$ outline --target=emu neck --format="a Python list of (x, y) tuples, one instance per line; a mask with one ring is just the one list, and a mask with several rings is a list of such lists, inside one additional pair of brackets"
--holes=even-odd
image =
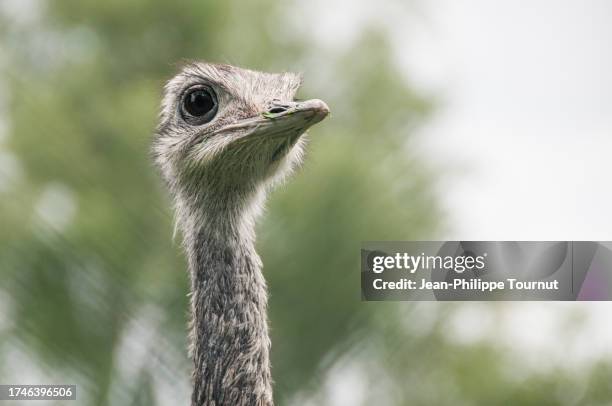
[(254, 249), (253, 210), (247, 207), (214, 205), (209, 202), (189, 213), (189, 221), (183, 221), (183, 228), (192, 284), (191, 307), (192, 314), (191, 331), (191, 351), (195, 366), (192, 406), (220, 406), (224, 405), (241, 406), (269, 406), (273, 404), (270, 372), (269, 353), (270, 343), (267, 324), (267, 293), (265, 281), (261, 272), (261, 262)]

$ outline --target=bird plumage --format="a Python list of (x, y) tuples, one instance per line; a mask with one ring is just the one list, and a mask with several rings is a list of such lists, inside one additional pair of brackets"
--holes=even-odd
[(192, 405), (268, 406), (273, 404), (269, 354), (270, 344), (266, 311), (267, 303), (267, 289), (261, 270), (262, 264), (254, 249), (254, 223), (261, 212), (267, 191), (294, 168), (301, 160), (305, 143), (303, 133), (312, 125), (322, 120), (330, 112), (324, 102), (317, 100), (296, 103), (294, 96), (301, 83), (301, 76), (290, 73), (270, 74), (219, 64), (193, 63), (184, 67), (165, 87), (159, 123), (153, 145), (153, 155), (173, 197), (177, 226), (183, 237), (183, 244), (188, 260), (191, 283), (191, 302), (190, 351), (194, 364)]

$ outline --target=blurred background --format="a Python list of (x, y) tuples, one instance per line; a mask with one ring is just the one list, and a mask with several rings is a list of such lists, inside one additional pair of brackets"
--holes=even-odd
[(278, 405), (612, 405), (612, 306), (606, 303), (370, 303), (360, 302), (359, 251), (361, 240), (492, 239), (610, 240), (612, 194), (607, 175), (612, 172), (612, 4), (606, 0), (513, 2), (509, 0), (364, 1), (342, 0), (283, 1), (41, 0), (0, 0), (0, 382), (16, 384), (77, 383), (79, 405), (189, 405), (191, 364), (186, 355), (187, 275), (178, 243), (173, 240), (169, 200), (150, 161), (148, 152), (162, 87), (182, 59), (203, 59), (271, 71), (301, 71), (306, 77), (301, 96), (323, 98), (332, 108), (332, 118), (312, 130), (307, 163), (288, 185), (273, 194), (258, 230), (258, 246), (269, 287), (275, 397)]

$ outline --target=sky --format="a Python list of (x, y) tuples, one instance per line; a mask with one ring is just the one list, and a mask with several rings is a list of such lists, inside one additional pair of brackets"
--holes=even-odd
[(612, 204), (612, 191), (607, 186), (607, 174), (612, 172), (612, 161), (607, 157), (612, 148), (612, 32), (612, 3), (606, 0), (534, 0), (527, 3), (507, 0), (437, 0), (389, 1), (316, 0), (306, 3), (296, 2), (287, 10), (295, 35), (309, 37), (318, 47), (317, 64), (326, 51), (332, 53), (354, 41), (368, 24), (378, 24), (390, 34), (398, 64), (403, 67), (404, 79), (438, 101), (437, 112), (420, 132), (413, 147), (422, 149), (422, 154), (440, 170), (440, 196), (449, 218), (445, 239), (524, 240), (612, 240), (612, 218), (606, 211)]
[(471, 0), (463, 1), (437, 0), (428, 3), (424, 10), (430, 24), (416, 35), (415, 46), (406, 52), (403, 58), (416, 82), (442, 96), (442, 107), (419, 136), (430, 159), (441, 167), (456, 168), (442, 183), (441, 196), (450, 218), (449, 239), (524, 240), (612, 240), (612, 190), (607, 179), (612, 172), (612, 56), (612, 3), (604, 0), (572, 1), (534, 0), (527, 4), (523, 2)]

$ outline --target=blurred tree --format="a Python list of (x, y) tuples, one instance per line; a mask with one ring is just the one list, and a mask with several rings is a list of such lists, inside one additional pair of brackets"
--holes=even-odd
[[(9, 148), (23, 168), (24, 177), (10, 188), (10, 199), (3, 199), (0, 217), (10, 233), (3, 233), (1, 253), (4, 288), (10, 293), (13, 334), (37, 364), (61, 367), (83, 377), (92, 404), (116, 404), (118, 398), (147, 405), (152, 361), (134, 359), (125, 347), (150, 345), (158, 363), (181, 370), (183, 380), (189, 370), (185, 354), (186, 278), (184, 260), (171, 240), (172, 228), (168, 205), (147, 155), (162, 84), (183, 58), (225, 61), (265, 70), (302, 70), (298, 60), (314, 55), (306, 39), (277, 42), (274, 30), (282, 30), (284, 8), (277, 2), (149, 1), (95, 1), (65, 0), (31, 4), (32, 19), (23, 23), (6, 20), (1, 44), (11, 58), (4, 70), (8, 92)], [(429, 109), (429, 104), (398, 81), (384, 37), (373, 31), (347, 53), (325, 63), (321, 69), (336, 78), (333, 98), (322, 91), (317, 96), (341, 107), (330, 124), (314, 131), (310, 163), (291, 185), (272, 199), (270, 215), (262, 227), (261, 251), (271, 290), (271, 321), (274, 341), (273, 358), (277, 400), (284, 405), (295, 392), (313, 386), (324, 374), (323, 358), (342, 354), (346, 346), (371, 329), (372, 309), (360, 303), (357, 254), (362, 238), (413, 238), (430, 234), (436, 215), (426, 170), (402, 148), (408, 133), (397, 129), (417, 124)], [(153, 345), (148, 344), (129, 327), (136, 322), (154, 329)], [(132, 362), (138, 379), (116, 380)], [(320, 73), (306, 72), (305, 92), (312, 91), (308, 80)], [(371, 71), (370, 60), (378, 60), (379, 70)], [(160, 343), (174, 347), (169, 353)]]
[[(188, 404), (190, 364), (185, 353), (187, 275), (178, 244), (172, 242), (172, 220), (167, 199), (150, 163), (148, 151), (162, 85), (183, 58), (228, 62), (257, 69), (305, 71), (304, 93), (327, 100), (334, 117), (312, 131), (310, 154), (304, 169), (284, 188), (273, 195), (258, 243), (271, 291), (270, 307), (275, 395), (280, 405), (312, 398), (324, 402), (322, 386), (339, 364), (353, 361), (371, 388), (365, 404), (456, 404), (484, 401), (488, 404), (520, 403), (529, 399), (540, 399), (527, 404), (545, 404), (546, 394), (556, 386), (550, 379), (541, 386), (546, 392), (507, 385), (493, 350), (479, 348), (466, 355), (443, 339), (445, 306), (430, 327), (415, 336), (406, 326), (421, 317), (396, 303), (360, 303), (358, 254), (361, 240), (431, 238), (437, 230), (439, 214), (432, 191), (433, 178), (425, 163), (406, 146), (409, 135), (429, 114), (432, 104), (408, 86), (394, 66), (383, 29), (367, 28), (351, 47), (326, 56), (307, 39), (289, 35), (291, 3), (276, 2), (124, 0), (50, 0), (46, 2), (14, 2), (0, 5), (0, 69), (8, 134), (0, 151), (0, 253), (1, 303), (8, 321), (0, 338), (0, 353), (10, 362), (19, 361), (30, 377), (41, 373), (47, 380), (78, 383), (80, 404), (108, 405)], [(0, 369), (0, 378), (13, 381), (16, 371), (6, 363)], [(471, 385), (474, 379), (489, 381), (492, 390), (483, 392)], [(20, 14), (8, 9), (20, 3)]]

